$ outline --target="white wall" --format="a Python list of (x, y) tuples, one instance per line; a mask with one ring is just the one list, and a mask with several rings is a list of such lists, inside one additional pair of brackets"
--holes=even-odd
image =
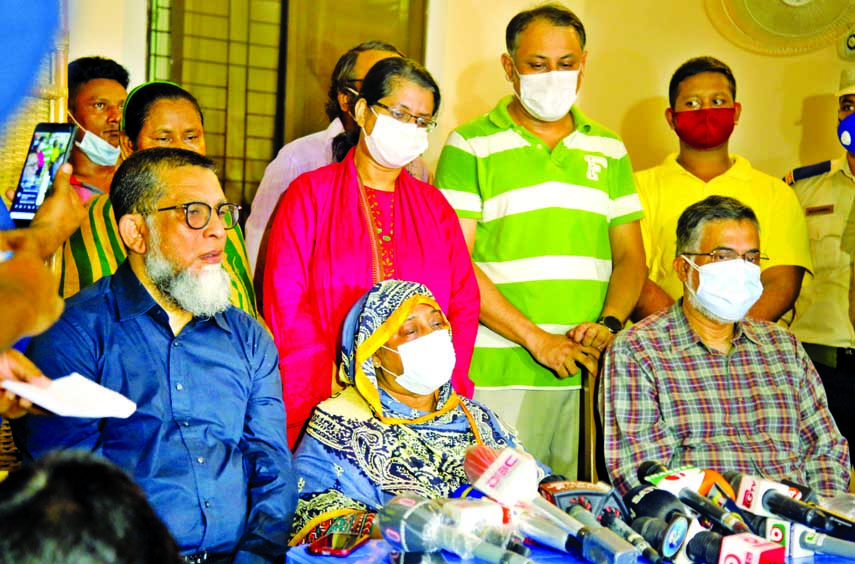
[[(836, 100), (833, 96), (843, 64), (833, 46), (801, 56), (775, 57), (754, 54), (736, 47), (719, 35), (704, 11), (703, 0), (564, 0), (564, 4), (576, 12), (585, 24), (588, 37), (588, 63), (578, 105), (589, 116), (618, 132), (624, 139), (637, 170), (653, 166), (677, 148), (675, 135), (669, 130), (663, 116), (667, 103), (667, 88), (672, 72), (689, 57), (712, 54), (732, 66), (737, 80), (737, 100), (743, 104), (742, 118), (732, 138), (731, 150), (747, 157), (757, 167), (779, 177), (791, 167), (835, 156), (843, 152), (835, 140)], [(431, 0), (427, 44), (427, 64), (440, 84), (444, 100), (438, 129), (433, 133), (427, 160), (433, 165), (451, 128), (492, 108), (500, 96), (511, 92), (498, 60), (504, 49), (504, 29), (514, 14), (536, 3), (529, 0)]]
[(113, 59), (123, 65), (130, 73), (130, 88), (145, 81), (146, 53), (147, 5), (146, 0), (67, 0), (69, 20), (69, 62), (79, 57), (97, 55)]

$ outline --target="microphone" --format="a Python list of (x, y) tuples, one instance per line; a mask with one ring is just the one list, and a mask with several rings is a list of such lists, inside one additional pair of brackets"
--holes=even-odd
[(702, 516), (707, 518), (720, 527), (730, 533), (750, 533), (752, 532), (748, 526), (738, 515), (718, 506), (700, 494), (686, 488), (683, 488), (678, 495), (679, 500)]
[(505, 517), (504, 508), (488, 498), (478, 499), (449, 499), (441, 498), (434, 500), (444, 515), (450, 519), (458, 529), (475, 534), (491, 544), (510, 550), (513, 531)]
[(648, 485), (641, 485), (633, 488), (624, 495), (624, 501), (629, 509), (638, 517), (654, 517), (666, 521), (670, 521), (674, 515), (681, 515), (688, 518), (689, 514), (686, 508), (673, 493)]
[(529, 511), (523, 510), (517, 515), (516, 524), (519, 531), (526, 537), (540, 544), (563, 552), (569, 553), (579, 545), (575, 538), (548, 518), (533, 514)]
[(564, 552), (569, 552), (571, 546), (575, 546), (575, 540), (562, 528), (557, 525), (551, 520), (534, 513), (524, 508), (519, 508), (515, 513), (515, 517), (512, 524), (509, 508), (491, 499), (469, 484), (464, 484), (452, 493), (452, 499), (441, 503), (451, 503), (473, 500), (488, 503), (498, 509), (500, 513), (493, 516), (494, 520), (498, 514), (501, 518), (500, 523), (510, 524), (526, 537), (542, 545)]
[(779, 481), (792, 489), (790, 490), (797, 490), (801, 496), (793, 498), (809, 503), (814, 503), (819, 504), (820, 500), (818, 496), (814, 490), (808, 486), (798, 483), (788, 479), (783, 479)]
[(855, 543), (848, 541), (836, 538), (811, 530), (803, 530), (798, 538), (800, 548), (811, 550), (816, 552), (838, 556), (850, 559), (855, 559)]
[[(708, 471), (701, 470), (693, 467), (686, 467), (673, 471), (669, 471), (660, 463), (652, 461), (645, 461), (639, 466), (638, 475), (640, 479), (652, 484), (657, 488), (677, 495), (679, 501), (711, 521), (722, 529), (731, 533), (752, 532), (739, 515), (722, 508), (706, 498), (704, 494), (698, 491), (704, 489), (704, 481), (708, 481), (707, 493), (717, 483), (719, 474), (711, 470), (708, 474), (715, 479), (710, 480), (706, 479)], [(670, 500), (668, 496), (661, 496), (657, 499)], [(728, 483), (728, 490), (733, 490)]]
[(763, 564), (784, 564), (786, 556), (786, 550), (781, 546), (750, 533), (744, 533), (722, 537), (716, 533), (708, 531), (700, 531), (687, 544), (686, 553), (692, 561), (701, 564), (725, 564), (749, 562)]
[(593, 529), (586, 527), (577, 519), (571, 517), (537, 494), (537, 467), (532, 457), (511, 448), (505, 448), (499, 451), (485, 445), (476, 445), (468, 449), (464, 461), (464, 470), (476, 488), (504, 505), (513, 506), (522, 503), (533, 507), (578, 540), (581, 545), (583, 557), (597, 564), (633, 564), (639, 553), (634, 547), (604, 527), (600, 527)]
[(621, 498), (612, 487), (604, 483), (596, 483), (580, 481), (561, 480), (550, 477), (541, 481), (539, 491), (542, 497), (566, 513), (572, 505), (581, 505), (599, 518), (606, 511), (615, 512), (624, 517), (628, 513)]
[(715, 487), (725, 496), (734, 499), (735, 493), (729, 482), (717, 471), (710, 469), (700, 469), (689, 465), (670, 470), (660, 462), (652, 461), (644, 461), (637, 470), (637, 476), (640, 482), (652, 485), (678, 495), (681, 489), (687, 488), (698, 493), (703, 496), (708, 496)]
[(396, 496), (385, 504), (377, 516), (378, 527), (384, 538), (394, 549), (405, 552), (434, 552), (441, 549), (454, 553), (463, 558), (475, 557), (494, 564), (534, 564), (529, 559), (484, 541), (475, 535), (467, 533), (445, 523), (441, 511), (436, 503), (415, 495)]
[(657, 550), (665, 560), (673, 561), (683, 545), (689, 528), (689, 518), (677, 515), (670, 524), (661, 519), (650, 517), (640, 517), (633, 520), (631, 528), (639, 534)]
[(649, 561), (654, 564), (664, 564), (664, 560), (657, 550), (641, 535), (619, 518), (613, 512), (606, 512), (601, 515), (600, 521), (603, 525), (623, 538), (637, 549)]
[(669, 522), (676, 519), (685, 521), (685, 540), (682, 547), (672, 559), (677, 564), (690, 564), (686, 548), (688, 541), (704, 529), (696, 519), (691, 519), (686, 508), (675, 495), (670, 492), (649, 486), (642, 485), (632, 489), (623, 497), (626, 503), (636, 516), (647, 517), (653, 517)]
[(734, 489), (738, 489), (737, 502), (750, 511), (767, 516), (782, 517), (835, 537), (851, 541), (855, 540), (855, 522), (818, 506), (800, 501), (791, 497), (802, 495), (799, 491), (777, 482), (735, 473), (727, 473), (731, 479)]

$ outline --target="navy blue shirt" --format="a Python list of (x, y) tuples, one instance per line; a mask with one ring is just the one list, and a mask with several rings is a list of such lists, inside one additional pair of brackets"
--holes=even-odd
[(165, 311), (155, 302), (125, 260), (114, 276), (106, 277), (67, 300), (65, 313), (47, 332), (33, 339), (27, 354), (48, 377), (57, 378), (75, 371), (137, 402), (137, 411), (127, 419), (93, 419), (29, 416), (15, 421), (14, 435), (25, 456), (36, 457), (51, 449), (84, 449), (100, 455), (126, 470), (146, 492), (149, 500), (185, 552), (238, 553), (234, 562), (266, 562), (285, 552), (296, 499), (276, 349), (271, 337), (257, 321), (234, 307), (209, 318), (195, 318), (174, 337)]

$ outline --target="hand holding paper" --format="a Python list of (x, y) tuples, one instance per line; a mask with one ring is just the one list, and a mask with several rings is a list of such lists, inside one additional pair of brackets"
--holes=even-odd
[(96, 383), (77, 373), (54, 380), (46, 387), (10, 380), (0, 381), (0, 387), (4, 387), (21, 397), (29, 400), (34, 404), (61, 416), (72, 417), (99, 418), (107, 417), (128, 418), (136, 409), (136, 404), (120, 394)]

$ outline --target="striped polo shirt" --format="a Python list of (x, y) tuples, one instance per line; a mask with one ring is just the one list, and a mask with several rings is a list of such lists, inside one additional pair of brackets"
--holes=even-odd
[[(541, 139), (514, 122), (507, 111), (511, 96), (502, 99), (492, 111), (453, 131), (440, 155), (435, 182), (461, 218), (478, 219), (473, 259), (511, 303), (545, 331), (558, 334), (579, 323), (596, 320), (601, 313), (612, 270), (609, 228), (640, 219), (643, 215), (626, 149), (616, 134), (588, 119), (574, 107), (571, 111), (577, 128), (551, 151)], [(557, 379), (552, 372), (536, 363), (526, 350), (480, 325), (470, 375), (479, 388), (508, 388), (579, 387), (580, 378)]]

